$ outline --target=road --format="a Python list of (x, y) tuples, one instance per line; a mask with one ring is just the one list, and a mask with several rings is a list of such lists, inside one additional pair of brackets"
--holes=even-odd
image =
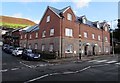
[(120, 62), (118, 62), (118, 60), (117, 56), (102, 56), (94, 60), (78, 61), (74, 61), (72, 60), (68, 62), (62, 63), (50, 63), (39, 61), (28, 61), (20, 59), (20, 57), (16, 57), (6, 53), (2, 52), (2, 70), (0, 70), (1, 73), (2, 71), (2, 80), (3, 82), (10, 81), (20, 81), (26, 83), (32, 82), (45, 81), (118, 81), (119, 73), (119, 68)]

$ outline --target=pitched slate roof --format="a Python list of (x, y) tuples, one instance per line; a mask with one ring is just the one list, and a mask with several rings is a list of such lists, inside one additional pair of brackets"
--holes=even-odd
[(35, 25), (30, 27), (25, 31), (28, 32), (39, 30), (39, 28), (38, 24)]
[(66, 10), (70, 8), (70, 6), (64, 8), (60, 10), (61, 9), (57, 9), (53, 7), (49, 6), (47, 7), (50, 8), (53, 12), (59, 16), (60, 16), (60, 13), (64, 13)]

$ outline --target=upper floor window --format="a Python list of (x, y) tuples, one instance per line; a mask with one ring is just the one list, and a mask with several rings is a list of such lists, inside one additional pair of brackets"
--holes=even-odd
[(53, 36), (54, 34), (54, 29), (50, 29), (50, 36)]
[(42, 37), (45, 37), (46, 35), (46, 31), (43, 31), (42, 33)]
[(101, 39), (99, 34), (98, 36), (98, 40), (100, 40)]
[(35, 38), (38, 38), (38, 32), (35, 33)]
[(86, 23), (86, 18), (84, 17), (83, 16), (82, 20), (85, 25)]
[(87, 32), (84, 32), (84, 37), (87, 38), (88, 38), (88, 36)]
[(31, 33), (29, 36), (29, 39), (33, 38), (32, 37)]
[(105, 38), (105, 42), (108, 42), (108, 40), (106, 36)]
[(72, 15), (69, 13), (67, 13), (67, 19), (71, 21), (72, 21)]
[(107, 25), (105, 28), (105, 31), (108, 31)]
[(95, 34), (92, 34), (92, 39), (95, 39)]
[(24, 37), (25, 39), (27, 35), (25, 33)]
[(71, 36), (72, 38), (73, 34), (73, 30), (72, 29), (66, 28), (65, 31), (65, 35), (67, 36)]
[(50, 16), (47, 16), (47, 18), (46, 22), (50, 22)]
[(97, 28), (100, 28), (100, 25), (98, 21), (97, 24)]
[(22, 36), (21, 34), (21, 38), (22, 40)]

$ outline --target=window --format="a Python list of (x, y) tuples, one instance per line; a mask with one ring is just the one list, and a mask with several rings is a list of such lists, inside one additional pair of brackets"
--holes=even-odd
[(72, 29), (70, 29), (66, 28), (65, 31), (65, 35), (68, 36), (73, 36), (73, 32)]
[(49, 51), (52, 52), (53, 52), (53, 44), (50, 44)]
[(35, 47), (33, 48), (38, 49), (38, 45), (39, 44), (35, 43)]
[(105, 42), (108, 42), (108, 40), (106, 36), (105, 38)]
[(106, 25), (105, 30), (106, 32), (108, 29)]
[(46, 22), (50, 22), (50, 16), (47, 16), (47, 18)]
[(46, 31), (43, 31), (42, 36), (43, 37), (45, 37), (46, 33)]
[(24, 42), (24, 48), (26, 48), (26, 44)]
[(97, 28), (100, 28), (100, 25), (98, 21), (97, 24)]
[(29, 49), (31, 49), (31, 44), (29, 44)]
[(84, 24), (86, 24), (86, 20), (84, 16), (82, 19), (82, 20)]
[(92, 39), (95, 39), (95, 34), (92, 34)]
[(42, 51), (45, 51), (45, 45), (43, 43), (42, 47)]
[(99, 52), (101, 52), (101, 47), (99, 47)]
[(100, 39), (100, 35), (98, 35), (98, 39), (100, 42), (101, 37)]
[(26, 34), (24, 36), (26, 39)]
[(33, 38), (32, 37), (31, 33), (29, 36), (29, 39)]
[(38, 38), (38, 32), (35, 33), (35, 38)]
[(71, 21), (72, 21), (72, 16), (69, 12), (67, 15), (67, 19)]
[(65, 49), (65, 53), (72, 53), (72, 45), (67, 45)]
[(84, 37), (87, 38), (88, 36), (87, 32), (84, 32)]
[(54, 34), (54, 29), (50, 29), (50, 36), (53, 36)]
[(21, 34), (21, 38), (22, 40), (22, 36)]

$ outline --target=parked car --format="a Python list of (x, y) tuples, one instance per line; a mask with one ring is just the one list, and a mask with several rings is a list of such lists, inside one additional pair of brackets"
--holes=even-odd
[(9, 45), (8, 44), (4, 44), (2, 47), (2, 50), (5, 51), (5, 49), (9, 47)]
[(23, 51), (23, 55), (22, 53), (21, 58), (23, 58), (27, 60), (40, 60), (40, 54), (34, 53), (33, 52), (31, 49), (26, 49)]
[(19, 47), (18, 47), (14, 49), (12, 53), (12, 55), (17, 56), (18, 56), (22, 55), (23, 51), (23, 48)]
[(13, 46), (9, 46), (6, 50), (7, 53), (12, 54), (13, 50), (15, 50), (15, 47)]

